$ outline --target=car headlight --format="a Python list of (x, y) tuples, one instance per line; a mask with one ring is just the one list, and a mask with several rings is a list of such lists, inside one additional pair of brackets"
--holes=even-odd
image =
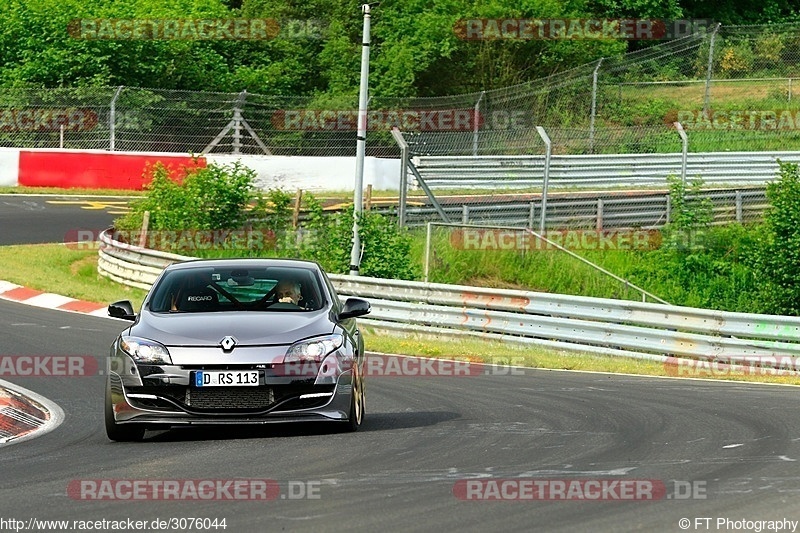
[(147, 339), (131, 336), (122, 336), (119, 345), (122, 350), (133, 358), (137, 363), (156, 364), (172, 364), (170, 354), (165, 346), (155, 341)]
[(339, 334), (334, 334), (301, 341), (294, 344), (288, 349), (283, 362), (311, 361), (318, 362), (343, 345), (343, 336)]

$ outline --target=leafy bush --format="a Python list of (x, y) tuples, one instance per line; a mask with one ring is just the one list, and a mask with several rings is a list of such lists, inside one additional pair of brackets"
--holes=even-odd
[(254, 218), (253, 222), (260, 228), (270, 231), (277, 235), (284, 235), (289, 228), (291, 224), (293, 196), (287, 192), (277, 188), (271, 188), (257, 200), (256, 204), (252, 211)]
[(122, 230), (138, 230), (142, 225), (144, 213), (149, 212), (149, 230), (154, 231), (193, 229), (198, 230), (220, 230), (241, 228), (246, 221), (248, 204), (253, 198), (255, 172), (237, 162), (232, 165), (219, 165), (211, 164), (203, 168), (184, 169), (185, 175), (179, 184), (171, 178), (169, 169), (159, 162), (145, 171), (152, 178), (146, 187), (148, 196), (133, 203), (131, 212), (115, 221), (115, 228)]
[(647, 253), (643, 261), (630, 272), (630, 276), (638, 283), (674, 304), (732, 311), (757, 312), (761, 310), (757, 302), (758, 278), (751, 266), (753, 256), (757, 249), (758, 226), (745, 226), (737, 224), (707, 228), (690, 246), (682, 242), (678, 245), (665, 239), (663, 247)]
[(689, 180), (685, 183), (677, 176), (671, 175), (667, 177), (669, 187), (670, 206), (670, 221), (663, 230), (664, 236), (664, 247), (682, 252), (698, 250), (704, 248), (703, 239), (706, 232), (713, 219), (713, 204), (710, 199), (699, 196), (703, 186), (703, 181), (699, 178)]
[(771, 205), (765, 215), (765, 220), (761, 234), (759, 252), (754, 262), (762, 282), (762, 297), (768, 313), (791, 315), (800, 315), (800, 170), (797, 164), (780, 162), (779, 179), (768, 184), (767, 189), (767, 197)]
[[(305, 198), (305, 205), (308, 212), (307, 219), (301, 230), (302, 236), (293, 244), (290, 239), (284, 241), (285, 249), (300, 257), (317, 261), (328, 271), (334, 273), (345, 273), (349, 272), (353, 233), (354, 211), (352, 207), (344, 211), (329, 215), (325, 215), (318, 200), (309, 194)], [(359, 234), (363, 249), (359, 273), (364, 276), (400, 279), (415, 279), (417, 275), (412, 265), (411, 250), (412, 237), (404, 230), (400, 229), (394, 219), (375, 212), (364, 211), (359, 222)]]
[(754, 303), (758, 288), (756, 277), (751, 267), (751, 259), (757, 247), (758, 227), (731, 224), (719, 227), (710, 227), (713, 220), (713, 203), (708, 199), (697, 196), (704, 184), (701, 179), (690, 180), (685, 185), (679, 177), (668, 176), (671, 206), (670, 222), (663, 230), (662, 246), (658, 249), (647, 253), (643, 261), (630, 272), (631, 277), (663, 298), (675, 304), (734, 311), (755, 311)]
[(745, 74), (753, 67), (755, 56), (748, 43), (741, 43), (735, 45), (724, 47), (720, 63), (720, 69), (723, 75), (727, 77), (734, 77)]
[(765, 33), (758, 37), (755, 44), (755, 51), (757, 60), (761, 67), (772, 66), (781, 61), (781, 56), (785, 46), (784, 41), (781, 35), (770, 33)]

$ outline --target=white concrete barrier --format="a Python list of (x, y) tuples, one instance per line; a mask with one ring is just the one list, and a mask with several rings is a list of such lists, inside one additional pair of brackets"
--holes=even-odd
[(0, 148), (0, 186), (18, 186), (19, 170), (19, 165), (20, 149), (10, 148)]
[[(277, 188), (292, 190), (300, 189), (312, 191), (331, 191), (354, 190), (356, 157), (261, 156), (251, 155), (207, 154), (206, 159), (209, 163), (222, 164), (231, 164), (237, 161), (257, 172), (257, 185), (263, 189)], [(400, 160), (371, 157), (366, 157), (364, 165), (364, 186), (371, 185), (374, 189), (399, 191), (400, 171)]]

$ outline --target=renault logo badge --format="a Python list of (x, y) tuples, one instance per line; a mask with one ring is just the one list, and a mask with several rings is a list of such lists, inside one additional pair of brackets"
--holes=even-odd
[(220, 345), (224, 352), (228, 352), (232, 351), (236, 344), (235, 338), (231, 336), (226, 336), (221, 340)]

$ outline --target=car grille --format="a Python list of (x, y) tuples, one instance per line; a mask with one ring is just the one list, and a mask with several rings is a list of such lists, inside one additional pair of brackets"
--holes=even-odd
[(274, 393), (272, 388), (262, 387), (220, 387), (198, 388), (187, 387), (185, 394), (184, 404), (192, 409), (227, 410), (250, 409), (265, 409), (274, 403)]
[(134, 406), (145, 409), (154, 409), (162, 411), (171, 411), (186, 410), (198, 412), (233, 413), (264, 411), (276, 406), (280, 411), (315, 408), (324, 405), (330, 401), (330, 397), (298, 399), (301, 394), (328, 392), (333, 392), (336, 385), (283, 385), (251, 387), (210, 387), (200, 388), (180, 386), (163, 386), (132, 387), (128, 392), (132, 394), (144, 394), (157, 396), (157, 399), (133, 398), (128, 399)]

